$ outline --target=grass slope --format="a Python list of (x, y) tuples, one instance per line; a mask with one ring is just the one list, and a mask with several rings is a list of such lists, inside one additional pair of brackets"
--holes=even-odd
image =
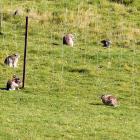
[[(57, 1), (55, 0), (28, 0), (24, 1), (12, 0), (13, 1), (4, 0), (0, 2), (3, 17), (2, 24), (2, 31), (3, 35), (0, 35), (0, 87), (3, 88), (10, 77), (15, 73), (22, 78), (23, 52), (24, 46), (25, 16), (29, 14), (29, 30), (27, 62), (27, 66), (26, 89), (18, 91), (8, 91), (0, 90), (0, 121), (1, 125), (0, 134), (0, 139), (9, 140), (16, 139), (27, 140), (41, 140), (45, 139), (56, 140), (60, 139), (71, 140), (71, 139), (80, 140), (139, 140), (140, 138), (140, 107), (140, 97), (139, 93), (140, 89), (140, 59), (139, 38), (140, 34), (139, 13), (139, 3), (133, 3), (127, 6), (104, 0), (70, 0), (72, 1), (62, 0)], [(99, 97), (103, 93), (110, 93), (118, 97), (120, 104), (119, 108), (114, 108), (102, 105)], [(10, 53), (18, 52), (21, 56), (18, 68), (14, 69), (8, 67), (3, 64), (4, 58)], [(74, 33), (76, 40), (75, 46), (71, 48), (62, 45), (62, 36), (69, 32)], [(111, 48), (103, 49), (100, 43), (100, 39), (109, 38), (113, 43)], [(19, 9), (19, 16), (13, 16), (14, 11)]]

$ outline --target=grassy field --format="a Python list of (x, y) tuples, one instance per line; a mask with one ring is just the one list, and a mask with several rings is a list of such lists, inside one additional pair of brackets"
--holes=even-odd
[[(0, 0), (1, 21), (0, 50), (0, 130), (0, 140), (90, 140), (139, 140), (140, 138), (140, 88), (140, 3), (136, 0), (129, 5), (120, 4), (106, 0), (33, 0)], [(26, 78), (25, 89), (17, 91), (7, 91), (1, 89), (5, 87), (7, 80), (15, 74), (22, 78), (23, 57), (25, 24), (25, 16), (29, 15), (29, 29)], [(120, 105), (116, 108), (105, 106), (101, 103), (100, 96), (104, 93), (108, 93), (116, 96), (119, 100)], [(4, 65), (3, 61), (7, 55), (17, 52), (21, 55), (18, 68), (14, 69)], [(62, 44), (62, 36), (67, 33), (73, 33), (75, 37), (75, 44), (73, 48), (66, 46)], [(100, 42), (103, 39), (109, 39), (113, 42), (110, 48), (105, 49)], [(18, 10), (18, 15), (13, 15), (16, 10)]]

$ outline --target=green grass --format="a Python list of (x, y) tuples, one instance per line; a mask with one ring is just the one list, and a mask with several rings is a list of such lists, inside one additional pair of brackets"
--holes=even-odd
[[(0, 134), (0, 139), (5, 140), (19, 139), (24, 140), (41, 140), (45, 139), (49, 140), (83, 140), (140, 140), (140, 123), (139, 119), (140, 115), (140, 97), (139, 93), (140, 89), (140, 51), (139, 46), (140, 26), (139, 21), (140, 17), (140, 13), (139, 9), (140, 5), (137, 1), (129, 5), (119, 4), (105, 0), (72, 0), (69, 2), (66, 0), (61, 0), (57, 1), (53, 0), (48, 1), (44, 0), (34, 0), (24, 1), (12, 0), (11, 2), (7, 0), (3, 0), (0, 4), (2, 5), (3, 18), (2, 25), (2, 31), (3, 35), (0, 35), (0, 88), (4, 88), (8, 79), (15, 73), (22, 78), (23, 53), (24, 47), (25, 16), (29, 14), (29, 31), (27, 61), (27, 68), (25, 89), (17, 91), (10, 91), (0, 90), (0, 121), (1, 125)], [(102, 93), (109, 93), (116, 96), (119, 100), (120, 104), (119, 108), (114, 108), (102, 105), (100, 98)], [(18, 68), (14, 69), (8, 67), (3, 64), (4, 58), (9, 54), (17, 52), (21, 55)], [(64, 34), (69, 32), (74, 34), (76, 39), (75, 44), (73, 48), (62, 45), (62, 38)], [(100, 43), (101, 40), (108, 38), (113, 41), (112, 48), (104, 49)], [(20, 15), (15, 17), (11, 16), (16, 9), (20, 9)], [(27, 14), (27, 9), (31, 10)]]

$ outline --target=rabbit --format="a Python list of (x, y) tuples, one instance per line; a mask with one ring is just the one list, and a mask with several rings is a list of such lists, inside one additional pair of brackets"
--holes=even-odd
[(6, 58), (4, 62), (5, 64), (11, 67), (12, 67), (16, 68), (18, 64), (18, 61), (20, 57), (18, 54), (14, 54), (12, 55), (11, 55), (7, 57)]
[(63, 44), (68, 45), (72, 47), (73, 47), (74, 43), (74, 36), (72, 34), (68, 34), (64, 36), (63, 39)]
[(113, 106), (115, 107), (119, 105), (118, 104), (117, 98), (111, 95), (102, 95), (101, 98), (102, 102), (106, 105)]
[(110, 47), (110, 46), (112, 42), (109, 40), (102, 40), (101, 43), (104, 45), (102, 46), (107, 48)]
[(15, 75), (13, 75), (12, 80), (8, 80), (7, 82), (6, 89), (9, 90), (16, 90), (17, 88), (17, 90), (21, 87), (22, 83), (20, 79)]

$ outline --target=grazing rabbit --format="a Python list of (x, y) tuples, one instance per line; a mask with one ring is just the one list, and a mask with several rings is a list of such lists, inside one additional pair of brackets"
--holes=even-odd
[(102, 40), (101, 43), (104, 45), (102, 46), (107, 48), (110, 47), (111, 43), (111, 41), (109, 40)]
[(18, 61), (20, 57), (18, 54), (14, 54), (12, 55), (11, 55), (7, 57), (6, 58), (4, 62), (5, 64), (11, 67), (15, 67), (13, 68), (17, 67)]
[(111, 95), (102, 95), (101, 98), (102, 102), (106, 105), (112, 106), (116, 107), (118, 104), (117, 98)]
[(68, 34), (64, 36), (63, 39), (63, 44), (68, 45), (72, 47), (73, 47), (74, 43), (74, 36), (72, 34)]
[(7, 82), (6, 89), (9, 90), (16, 90), (17, 88), (17, 90), (21, 87), (22, 83), (20, 79), (15, 75), (14, 74), (12, 80), (8, 80)]

